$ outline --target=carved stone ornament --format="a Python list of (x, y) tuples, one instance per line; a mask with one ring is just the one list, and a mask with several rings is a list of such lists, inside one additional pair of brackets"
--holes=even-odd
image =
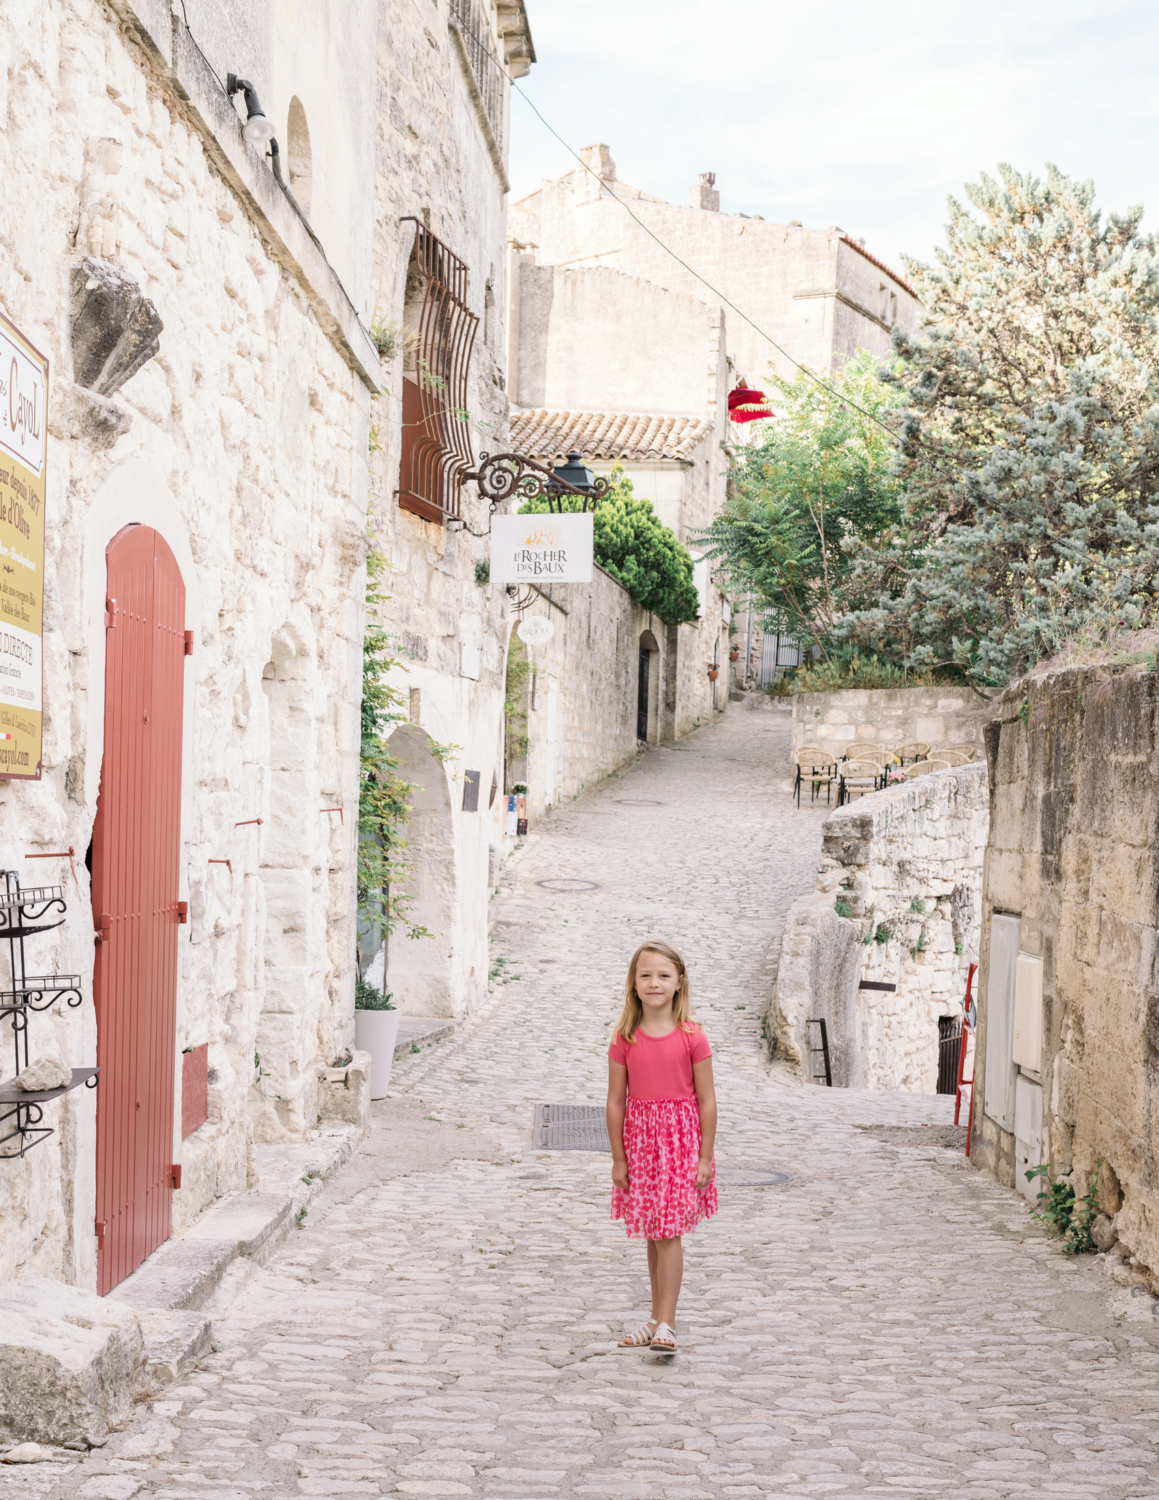
[(71, 268), (71, 306), (74, 373), (77, 383), (107, 397), (119, 390), (159, 349), (159, 336), (164, 326), (153, 304), (144, 296), (138, 282), (122, 268), (106, 260), (88, 256)]

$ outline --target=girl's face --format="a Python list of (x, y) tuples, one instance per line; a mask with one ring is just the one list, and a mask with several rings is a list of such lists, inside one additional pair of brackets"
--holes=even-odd
[(680, 976), (676, 966), (671, 960), (654, 951), (646, 950), (640, 956), (636, 967), (635, 984), (636, 990), (646, 1013), (655, 1015), (671, 1011), (675, 995), (680, 986)]

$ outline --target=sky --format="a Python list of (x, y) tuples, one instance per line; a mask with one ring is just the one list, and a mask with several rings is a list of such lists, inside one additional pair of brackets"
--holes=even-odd
[[(1093, 179), (1103, 210), (1145, 204), (1147, 228), (1159, 228), (1159, 8), (1152, 0), (1053, 0), (877, 0), (808, 0), (804, 3), (682, 0), (526, 0), (538, 62), (519, 85), (570, 148), (607, 142), (621, 179), (672, 202), (685, 203), (699, 172), (714, 171), (723, 209), (822, 229), (834, 223), (899, 269), (902, 253), (927, 261), (942, 241), (946, 198), (1002, 162), (1038, 173), (1048, 161), (1073, 177)], [(513, 200), (576, 164), (517, 94), (511, 100), (510, 174)]]

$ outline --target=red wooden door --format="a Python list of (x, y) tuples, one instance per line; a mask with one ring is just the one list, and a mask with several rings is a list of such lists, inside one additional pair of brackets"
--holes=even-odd
[(104, 749), (92, 851), (93, 924), (100, 932), (94, 976), (98, 1055), (96, 1207), (99, 1293), (105, 1294), (140, 1264), (170, 1234), (176, 1053), (175, 1034), (183, 695), (185, 588), (175, 558), (160, 534), (145, 526), (127, 526), (107, 547), (107, 587)]

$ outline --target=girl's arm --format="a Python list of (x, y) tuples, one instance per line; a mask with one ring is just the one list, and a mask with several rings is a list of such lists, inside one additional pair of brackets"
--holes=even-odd
[(607, 1128), (613, 1157), (612, 1178), (614, 1185), (625, 1191), (629, 1186), (627, 1158), (623, 1142), (623, 1128), (625, 1115), (628, 1077), (626, 1065), (609, 1060), (609, 1075), (606, 1111)]
[(693, 1064), (693, 1080), (698, 1103), (701, 1132), (701, 1146), (695, 1182), (695, 1187), (705, 1187), (711, 1181), (713, 1151), (717, 1121), (717, 1108), (711, 1061), (709, 1057)]

